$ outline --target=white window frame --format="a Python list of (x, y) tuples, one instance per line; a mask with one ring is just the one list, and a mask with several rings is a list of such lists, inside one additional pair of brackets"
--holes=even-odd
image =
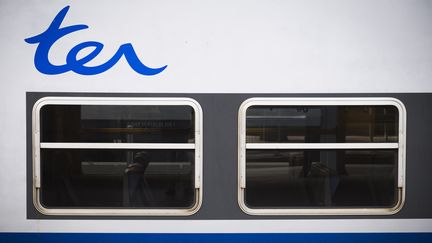
[[(238, 202), (241, 209), (246, 213), (252, 215), (390, 215), (399, 212), (403, 206), (405, 201), (405, 181), (406, 147), (406, 109), (404, 105), (400, 100), (393, 98), (378, 98), (362, 97), (360, 98), (251, 98), (243, 102), (239, 108), (238, 121), (238, 146), (239, 151), (238, 156)], [(244, 194), (247, 183), (246, 178), (246, 150), (249, 149), (346, 149), (380, 149), (398, 149), (398, 169), (397, 182), (398, 188), (397, 197), (397, 201), (394, 207), (388, 208), (296, 208), (271, 209), (269, 208), (251, 208), (246, 205)], [(252, 106), (384, 106), (386, 105), (395, 106), (399, 112), (399, 121), (398, 142), (394, 143), (246, 143), (246, 113), (248, 108)]]
[[(191, 215), (197, 212), (201, 206), (202, 202), (203, 189), (202, 184), (202, 130), (202, 109), (198, 102), (190, 98), (174, 98), (168, 97), (164, 98), (110, 97), (45, 97), (40, 99), (34, 104), (32, 112), (32, 154), (33, 176), (33, 203), (36, 209), (41, 213), (45, 215), (57, 215), (110, 216), (184, 216)], [(69, 149), (73, 148), (94, 149), (187, 149), (194, 150), (195, 154), (195, 176), (194, 180), (195, 188), (195, 203), (191, 208), (179, 209), (143, 209), (121, 208), (111, 209), (61, 208), (45, 208), (41, 203), (40, 196), (41, 180), (40, 175), (41, 171), (40, 152), (42, 148), (62, 148)], [(40, 109), (47, 105), (126, 105), (149, 106), (189, 106), (193, 108), (195, 113), (195, 139), (194, 143), (70, 143), (40, 142)]]

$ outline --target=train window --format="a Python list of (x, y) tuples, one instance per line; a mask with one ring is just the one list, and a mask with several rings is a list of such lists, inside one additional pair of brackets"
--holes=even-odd
[(33, 165), (34, 185), (33, 190), (35, 205), (40, 212), (47, 215), (145, 215), (154, 216), (177, 215), (191, 215), (199, 209), (202, 199), (202, 112), (198, 102), (187, 98), (113, 98), (47, 97), (38, 101), (33, 108)]
[(391, 98), (253, 98), (243, 102), (239, 112), (239, 205), (246, 213), (254, 215), (337, 215), (370, 214), (394, 214), (400, 210), (404, 201), (405, 145), (406, 113), (403, 104), (398, 100)]

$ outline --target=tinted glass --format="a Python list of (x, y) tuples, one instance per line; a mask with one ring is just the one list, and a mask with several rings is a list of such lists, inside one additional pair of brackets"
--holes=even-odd
[(246, 120), (246, 127), (247, 143), (327, 143), (353, 142), (357, 143), (368, 142), (398, 142), (398, 111), (396, 107), (392, 106), (254, 106), (247, 109)]
[(395, 205), (397, 194), (397, 150), (247, 150), (245, 202), (250, 208), (267, 208), (308, 207), (312, 208), (351, 207), (387, 207)]
[(91, 105), (46, 105), (41, 110), (41, 142), (96, 142), (121, 143), (194, 143), (194, 109), (188, 106), (117, 106), (99, 105), (95, 106)]
[(194, 181), (194, 150), (101, 150), (41, 149), (41, 201), (43, 206), (49, 208), (61, 208), (65, 207), (90, 208), (190, 208), (194, 203), (195, 198)]

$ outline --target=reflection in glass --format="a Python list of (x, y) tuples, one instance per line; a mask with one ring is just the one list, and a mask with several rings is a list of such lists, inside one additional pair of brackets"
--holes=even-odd
[(252, 208), (266, 208), (307, 207), (311, 208), (318, 207), (323, 208), (376, 207), (389, 207), (395, 205), (397, 194), (397, 150), (383, 150), (248, 150), (246, 157), (246, 176), (245, 203)]
[(47, 105), (41, 108), (41, 142), (96, 142), (119, 143), (194, 143), (194, 111), (192, 107), (188, 106), (140, 106), (132, 105), (128, 106), (118, 105)]
[(194, 150), (93, 150), (71, 149), (41, 149), (41, 201), (43, 206), (49, 208), (71, 208), (75, 207), (80, 208), (189, 208), (195, 203), (194, 176)]
[(355, 143), (372, 142), (398, 142), (398, 111), (396, 107), (392, 106), (253, 106), (247, 109), (246, 118), (246, 143), (332, 143), (351, 142)]

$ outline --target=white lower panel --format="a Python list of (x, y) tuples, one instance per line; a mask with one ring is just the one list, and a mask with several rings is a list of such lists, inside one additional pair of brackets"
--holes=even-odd
[(3, 221), (0, 225), (0, 232), (76, 232), (83, 233), (87, 232), (102, 233), (212, 233), (326, 233), (371, 232), (432, 232), (432, 219), (339, 219), (335, 220), (28, 220), (15, 224), (7, 224)]

